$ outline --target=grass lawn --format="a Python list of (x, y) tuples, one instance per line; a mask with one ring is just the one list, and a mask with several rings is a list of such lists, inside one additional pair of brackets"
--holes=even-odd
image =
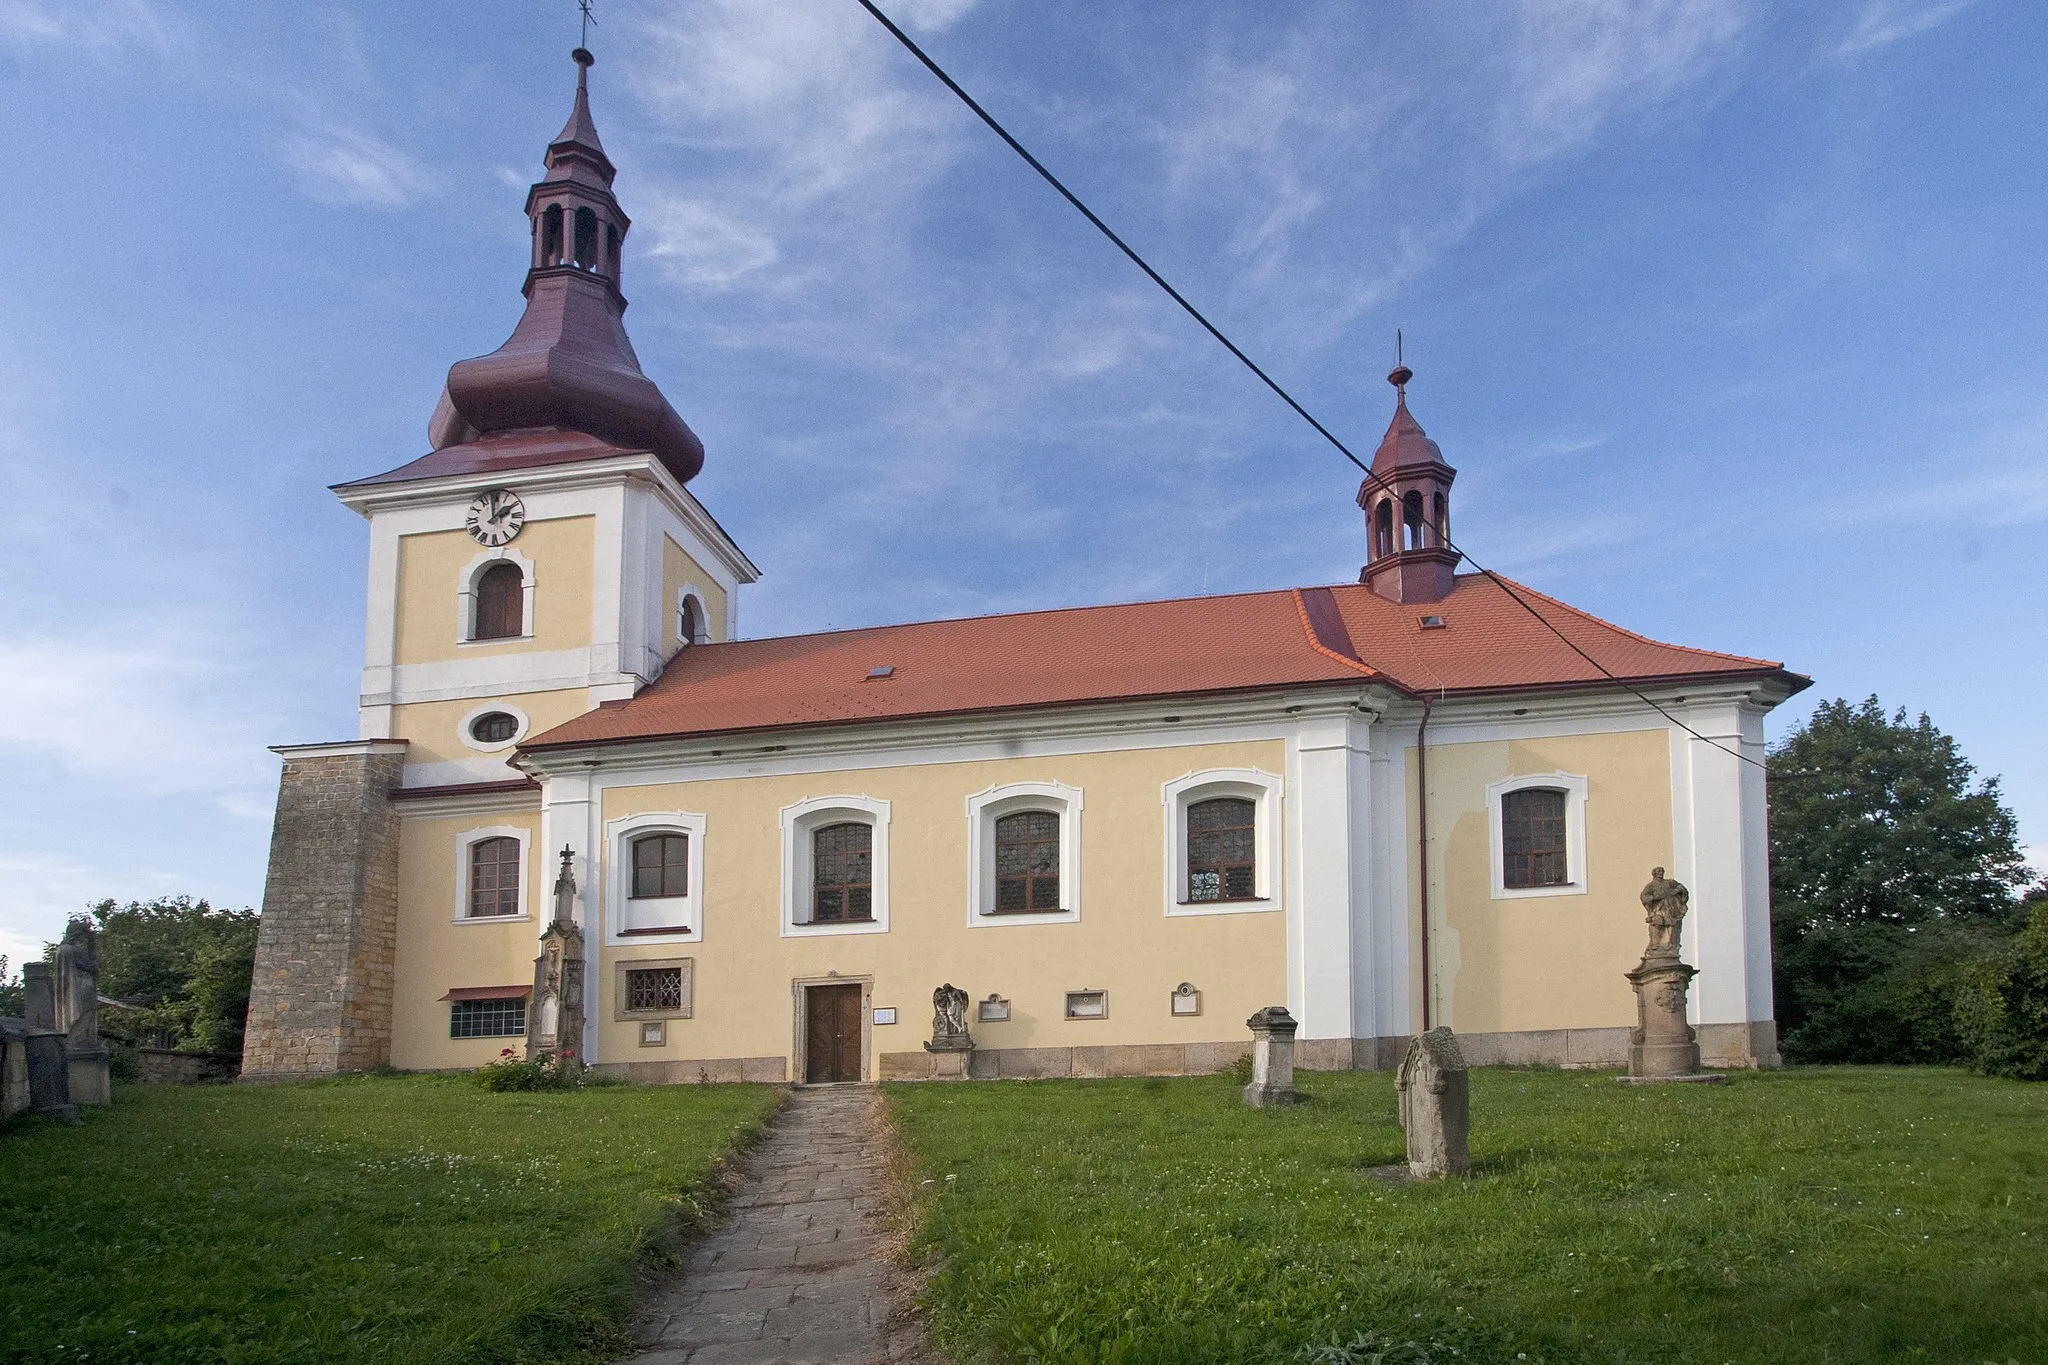
[(1052, 1362), (1254, 1361), (1957, 1362), (2048, 1361), (2048, 1088), (1929, 1069), (1840, 1069), (1738, 1074), (1727, 1087), (1622, 1087), (1605, 1074), (1490, 1069), (1472, 1072), (1474, 1180), (1392, 1185), (1368, 1171), (1403, 1159), (1391, 1074), (1298, 1074), (1313, 1102), (1290, 1110), (1245, 1110), (1226, 1078), (892, 1086), (893, 1113), (929, 1183), (917, 1246), (942, 1267), (928, 1294), (936, 1339), (960, 1357)]
[(606, 1087), (566, 1093), (490, 1094), (455, 1076), (391, 1076), (269, 1086), (118, 1087), (113, 1107), (90, 1112), (79, 1129), (19, 1118), (0, 1129), (0, 1361), (461, 1362), (609, 1360), (617, 1353), (637, 1259), (692, 1210), (718, 1157), (760, 1125), (779, 1092), (754, 1086)]

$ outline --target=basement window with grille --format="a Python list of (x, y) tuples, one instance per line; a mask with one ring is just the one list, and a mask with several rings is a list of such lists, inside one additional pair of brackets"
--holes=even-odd
[(450, 1002), (450, 1038), (467, 1038), (522, 1036), (526, 1033), (526, 1000), (522, 997), (461, 1000)]

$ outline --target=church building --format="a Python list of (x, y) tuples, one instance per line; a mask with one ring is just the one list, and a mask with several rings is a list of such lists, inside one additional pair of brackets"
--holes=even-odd
[[(1762, 720), (1807, 681), (1772, 661), (1653, 642), (1521, 585), (1464, 572), (1449, 539), (1455, 471), (1412, 415), (1396, 368), (1392, 418), (1363, 488), (1358, 582), (750, 639), (741, 630), (742, 590), (760, 571), (689, 489), (706, 448), (640, 366), (622, 324), (625, 214), (588, 105), (589, 54), (580, 49), (574, 107), (525, 203), (532, 233), (523, 314), (504, 346), (450, 368), (423, 457), (333, 489), (369, 526), (367, 617), (358, 738), (278, 747), (283, 766), (243, 1061), (249, 1077), (475, 1067), (514, 1052), (569, 1051), (602, 1070), (645, 1081), (814, 1081), (1182, 1074), (1223, 1069), (1247, 1048), (1247, 1015), (1283, 1003), (1299, 1022), (1298, 1063), (1323, 1069), (1390, 1067), (1419, 1030), (1452, 1026), (1472, 1062), (1620, 1066), (1637, 1010), (1628, 980), (1645, 937), (1637, 890), (1658, 866), (1692, 890), (1682, 942), (1702, 1056), (1713, 1067), (1775, 1065)], [(971, 1048), (929, 1045), (935, 991), (965, 991)]]

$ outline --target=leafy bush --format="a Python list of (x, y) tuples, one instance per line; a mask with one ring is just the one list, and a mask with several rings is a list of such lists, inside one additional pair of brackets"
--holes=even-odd
[(110, 899), (92, 906), (89, 917), (99, 932), (99, 993), (141, 1007), (143, 1027), (180, 1048), (237, 1055), (242, 1047), (259, 920), (255, 911), (218, 909), (204, 901), (182, 896), (121, 905)]
[(0, 1017), (22, 1017), (25, 1013), (25, 994), (20, 975), (11, 970), (7, 956), (0, 953)]
[(2027, 1080), (2048, 1080), (2048, 896), (2037, 897), (2028, 924), (2007, 948), (1970, 968), (1954, 1006), (1957, 1029), (1972, 1068), (1984, 1074)]
[(1235, 1058), (1223, 1074), (1235, 1085), (1239, 1087), (1250, 1085), (1254, 1078), (1254, 1063), (1252, 1057), (1248, 1052)]
[(586, 1069), (570, 1049), (558, 1053), (543, 1053), (532, 1059), (521, 1058), (512, 1048), (502, 1049), (498, 1059), (477, 1069), (473, 1074), (476, 1083), (486, 1090), (497, 1092), (522, 1092), (578, 1089), (585, 1084)]

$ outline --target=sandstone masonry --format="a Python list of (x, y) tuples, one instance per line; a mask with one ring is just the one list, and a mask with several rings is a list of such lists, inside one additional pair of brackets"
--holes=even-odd
[(406, 742), (374, 740), (275, 749), (284, 758), (251, 992), (242, 1073), (245, 1079), (282, 1079), (360, 1070), (387, 1064), (390, 1057), (398, 872), (399, 820), (387, 797), (401, 778)]

